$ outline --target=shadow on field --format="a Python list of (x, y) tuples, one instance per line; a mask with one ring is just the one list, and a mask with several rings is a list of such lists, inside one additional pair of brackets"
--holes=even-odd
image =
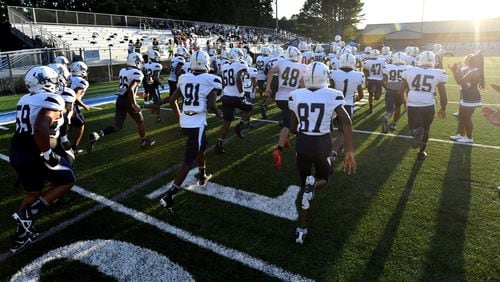
[(382, 273), (386, 261), (391, 251), (392, 245), (398, 230), (399, 225), (405, 211), (409, 196), (413, 188), (415, 180), (424, 162), (416, 159), (411, 169), (411, 172), (405, 185), (405, 189), (401, 195), (399, 200), (392, 215), (385, 228), (384, 232), (371, 256), (362, 279), (372, 281), (378, 280)]
[(446, 174), (444, 175), (442, 191), (440, 198), (437, 214), (437, 223), (435, 232), (430, 245), (430, 249), (422, 278), (423, 281), (434, 280), (454, 280), (458, 281), (467, 279), (464, 268), (464, 247), (465, 235), (470, 208), (471, 188), (471, 146), (464, 146), (455, 144), (452, 148)]

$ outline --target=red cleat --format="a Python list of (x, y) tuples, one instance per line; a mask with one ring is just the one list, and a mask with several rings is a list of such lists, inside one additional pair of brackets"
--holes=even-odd
[(272, 152), (272, 156), (274, 160), (274, 165), (277, 170), (281, 169), (282, 165), (282, 152), (280, 150), (276, 149)]

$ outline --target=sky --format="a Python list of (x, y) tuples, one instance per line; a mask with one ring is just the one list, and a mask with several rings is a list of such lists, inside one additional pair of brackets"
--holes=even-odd
[[(364, 5), (365, 21), (358, 27), (363, 28), (366, 24), (385, 23), (408, 22), (420, 22), (422, 19), (422, 7), (424, 7), (423, 21), (432, 21), (466, 19), (471, 20), (476, 19), (500, 17), (500, 0), (362, 0), (365, 4)], [(291, 15), (299, 13), (305, 0), (278, 0), (278, 18), (286, 17), (290, 18)]]

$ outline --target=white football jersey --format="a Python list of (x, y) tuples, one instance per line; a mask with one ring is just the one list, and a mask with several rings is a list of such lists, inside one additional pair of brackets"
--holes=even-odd
[(285, 101), (289, 99), (290, 92), (298, 88), (303, 77), (306, 67), (307, 66), (301, 63), (295, 62), (286, 59), (278, 60), (274, 66), (279, 68), (278, 77), (279, 75), (279, 87), (276, 93), (275, 100), (285, 100)]
[(416, 62), (416, 57), (410, 56), (406, 56), (407, 65), (414, 66), (415, 66)]
[(142, 72), (138, 69), (133, 67), (125, 67), (127, 68), (122, 68), (119, 73), (119, 87), (116, 93), (115, 94), (119, 96), (123, 96), (127, 91), (134, 81), (138, 81), (140, 85), (143, 80), (144, 76)]
[(184, 73), (185, 74), (190, 73), (192, 72), (191, 67), (191, 66), (190, 62), (185, 62), (182, 67), (182, 69)]
[(290, 110), (294, 112), (298, 120), (297, 131), (303, 134), (316, 136), (328, 134), (331, 132), (331, 122), (336, 116), (335, 109), (341, 105), (345, 105), (345, 101), (342, 92), (326, 87), (312, 91), (306, 88), (297, 89), (291, 92), (288, 105)]
[(89, 85), (88, 81), (83, 78), (79, 76), (72, 75), (70, 78), (70, 88), (74, 90), (76, 92), (77, 89), (83, 89), (83, 91), (80, 97), (83, 97)]
[(364, 74), (358, 71), (352, 70), (347, 72), (341, 69), (337, 70), (332, 70), (330, 76), (330, 77), (334, 82), (335, 89), (340, 91), (343, 93), (346, 105), (354, 106), (354, 99), (355, 93), (358, 87), (363, 84), (365, 80), (364, 78)]
[(322, 63), (324, 62), (325, 54), (324, 52), (321, 52), (317, 53), (313, 53), (312, 55), (313, 61), (318, 62), (322, 62)]
[(313, 58), (313, 52), (309, 51), (307, 51), (302, 53), (302, 64), (306, 64), (306, 65), (310, 63), (310, 62)]
[(383, 74), (382, 70), (385, 64), (385, 59), (370, 59), (364, 62), (363, 68), (369, 72), (367, 79), (374, 80), (383, 80)]
[(388, 64), (383, 67), (383, 74), (387, 76), (387, 88), (391, 90), (399, 90), (401, 85), (402, 76), (401, 76), (404, 71), (411, 66), (405, 65), (400, 65)]
[(270, 57), (269, 56), (265, 56), (261, 55), (257, 57), (256, 62), (256, 68), (258, 72), (257, 76), (257, 80), (266, 80), (265, 69), (265, 68)]
[(330, 62), (330, 68), (331, 70), (335, 70), (339, 69), (339, 59), (337, 57), (334, 53), (330, 53), (328, 56), (328, 58)]
[(248, 72), (244, 75), (243, 80), (243, 88), (245, 93), (249, 92), (250, 94), (252, 91), (252, 80), (253, 78), (257, 78), (258, 74), (258, 73), (257, 69), (253, 67), (249, 67), (248, 70)]
[(402, 73), (402, 78), (407, 81), (409, 89), (407, 101), (407, 106), (418, 107), (422, 107), (435, 105), (434, 95), (438, 84), (447, 82), (448, 78), (447, 73), (440, 69), (428, 69), (417, 67), (410, 67)]
[(237, 61), (229, 64), (222, 65), (222, 76), (224, 88), (223, 95), (226, 96), (241, 97), (241, 96), (236, 84), (237, 78), (237, 74), (242, 70), (248, 73), (248, 64), (244, 61)]
[(222, 66), (226, 64), (230, 64), (230, 61), (226, 59), (220, 58), (221, 59), (217, 59), (217, 70), (218, 68), (217, 74), (220, 76), (222, 76)]
[(222, 80), (217, 76), (212, 74), (204, 73), (197, 74), (188, 73), (180, 76), (178, 86), (184, 100), (182, 113), (180, 117), (180, 126), (183, 128), (197, 128), (207, 124), (206, 117), (207, 110), (208, 96), (213, 89), (222, 90)]
[(177, 81), (177, 76), (176, 78), (175, 70), (178, 64), (183, 64), (186, 62), (185, 58), (181, 56), (177, 56), (172, 59), (171, 64), (169, 76), (168, 80), (171, 81)]
[(161, 64), (156, 62), (149, 62), (143, 65), (144, 73), (146, 83), (149, 85), (153, 84), (155, 79), (159, 79), (160, 77), (160, 73), (162, 69), (163, 68)]
[(65, 103), (63, 99), (60, 95), (49, 93), (43, 93), (31, 94), (27, 94), (21, 97), (17, 104), (16, 111), (16, 130), (15, 135), (28, 137), (34, 135), (35, 129), (35, 122), (39, 113), (43, 109), (49, 109), (49, 110), (62, 112), (65, 108)]

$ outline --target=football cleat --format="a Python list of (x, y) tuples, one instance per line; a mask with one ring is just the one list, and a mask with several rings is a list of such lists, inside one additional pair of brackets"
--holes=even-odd
[(225, 151), (222, 146), (223, 145), (216, 144), (214, 148), (215, 153), (218, 154), (224, 154), (225, 152)]
[(235, 134), (240, 138), (243, 139), (244, 137), (242, 133), (242, 124), (241, 122), (237, 124), (234, 130), (235, 130)]
[(12, 239), (13, 243), (12, 247), (10, 247), (10, 252), (15, 253), (24, 248), (34, 243), (40, 238), (40, 234), (36, 232), (35, 233), (31, 233), (23, 232), (23, 234), (15, 234)]
[(281, 169), (282, 165), (282, 153), (279, 149), (275, 149), (272, 153), (272, 156), (274, 160), (274, 165), (277, 170)]
[(420, 160), (425, 160), (427, 158), (428, 154), (424, 151), (420, 152), (418, 152), (417, 155), (417, 159)]
[(473, 139), (471, 138), (466, 137), (468, 136), (462, 136), (456, 140), (456, 142), (465, 143), (473, 143)]
[(196, 178), (198, 181), (198, 185), (204, 186), (212, 177), (212, 174), (210, 174), (200, 175), (199, 172), (196, 176)]
[(411, 144), (413, 148), (417, 148), (420, 147), (424, 133), (424, 129), (421, 127), (420, 127), (413, 131), (413, 138)]
[(173, 195), (169, 190), (165, 196), (160, 199), (160, 203), (165, 209), (168, 214), (174, 214), (174, 211), (172, 207), (173, 205)]
[(332, 166), (333, 166), (335, 162), (337, 157), (337, 153), (336, 151), (332, 151), (329, 157), (331, 165)]
[(154, 139), (146, 138), (144, 139), (142, 139), (140, 145), (141, 149), (145, 149), (150, 147), (154, 145), (155, 145), (156, 141)]
[(82, 154), (84, 151), (82, 149), (78, 148), (74, 145), (72, 147), (74, 154)]
[(388, 133), (388, 121), (387, 117), (384, 117), (382, 123), (382, 132), (384, 133)]
[(304, 193), (302, 197), (302, 209), (306, 209), (305, 210), (309, 209), (310, 205), (310, 200), (311, 202), (314, 197), (314, 192), (315, 178), (311, 175), (306, 178), (305, 189)]
[(308, 233), (308, 229), (307, 228), (303, 228), (297, 227), (295, 233), (295, 242), (302, 245), (303, 244)]
[(262, 119), (267, 119), (267, 106), (265, 105), (261, 105), (260, 109), (261, 113)]
[(12, 217), (18, 226), (23, 229), (26, 233), (36, 233), (34, 230), (33, 221), (32, 216), (29, 210), (25, 209), (24, 209), (19, 212), (12, 213)]
[(448, 138), (454, 141), (458, 141), (457, 140), (463, 137), (459, 134), (451, 136)]
[(95, 146), (95, 143), (100, 139), (100, 135), (96, 132), (93, 132), (89, 134), (89, 137), (87, 146), (87, 150), (89, 153), (92, 152)]

